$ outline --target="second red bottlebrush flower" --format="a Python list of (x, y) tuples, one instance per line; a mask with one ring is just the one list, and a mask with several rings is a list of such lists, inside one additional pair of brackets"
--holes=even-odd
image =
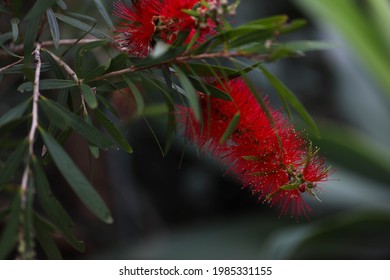
[[(154, 41), (158, 39), (168, 44), (173, 44), (176, 39), (179, 32), (184, 31), (188, 32), (188, 36), (184, 43), (189, 43), (192, 38), (196, 33), (199, 28), (199, 41), (203, 41), (209, 34), (215, 34), (213, 21), (209, 20), (207, 26), (199, 27), (196, 19), (183, 11), (193, 9), (196, 4), (200, 5), (199, 0), (140, 0), (130, 6), (120, 1), (114, 3), (114, 9), (113, 14), (123, 20), (114, 30), (117, 34), (117, 41), (120, 47), (133, 55), (143, 57), (149, 55), (151, 49)], [(201, 5), (199, 9), (202, 9)]]
[[(271, 108), (266, 100), (256, 98), (242, 79), (235, 79), (214, 85), (232, 97), (232, 101), (222, 100), (199, 92), (202, 108), (202, 123), (197, 121), (191, 109), (180, 107), (178, 121), (185, 125), (185, 135), (195, 144), (208, 151), (228, 167), (230, 172), (240, 179), (244, 187), (248, 187), (261, 200), (267, 202), (271, 205), (280, 205), (282, 214), (286, 214), (290, 210), (293, 215), (306, 215), (310, 209), (303, 199), (302, 194), (307, 193), (316, 197), (314, 192), (318, 183), (327, 180), (329, 173), (324, 161), (318, 155), (318, 150), (313, 150), (301, 134), (296, 131), (291, 123), (279, 112)], [(228, 138), (224, 139), (227, 128), (232, 131)], [(231, 127), (233, 119), (239, 120)]]

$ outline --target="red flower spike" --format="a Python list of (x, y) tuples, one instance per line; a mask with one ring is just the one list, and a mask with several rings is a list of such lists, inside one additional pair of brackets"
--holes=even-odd
[[(185, 135), (194, 143), (209, 152), (223, 163), (229, 167), (229, 172), (238, 177), (244, 186), (250, 188), (254, 194), (258, 195), (259, 199), (268, 202), (271, 206), (280, 205), (282, 215), (290, 211), (294, 215), (307, 215), (310, 209), (303, 199), (302, 194), (306, 192), (316, 197), (314, 191), (317, 182), (325, 181), (329, 174), (329, 168), (325, 167), (324, 160), (317, 155), (317, 151), (313, 153), (311, 148), (302, 137), (281, 113), (272, 109), (265, 99), (262, 105), (267, 107), (267, 113), (242, 79), (234, 79), (214, 86), (227, 93), (232, 97), (232, 101), (215, 98), (199, 93), (200, 101), (202, 108), (202, 125), (196, 120), (191, 110), (187, 108), (180, 108), (178, 121), (186, 120), (185, 127)], [(231, 120), (239, 111), (240, 117), (238, 123), (230, 137), (226, 142), (220, 144), (220, 139), (228, 127)]]
[[(197, 0), (166, 0), (162, 1), (156, 0), (139, 0), (130, 7), (120, 1), (114, 3), (114, 15), (124, 20), (114, 30), (117, 34), (117, 41), (121, 48), (136, 56), (143, 57), (149, 54), (154, 39), (159, 39), (168, 44), (173, 44), (176, 39), (179, 32), (184, 31), (190, 32), (184, 43), (189, 43), (191, 39), (196, 33), (198, 27), (196, 19), (182, 11), (185, 10), (191, 10), (197, 4), (201, 2)], [(208, 24), (206, 28), (201, 28), (198, 40), (198, 42), (204, 41), (207, 36), (216, 33), (214, 29), (215, 25), (211, 20), (207, 20)]]
[(120, 1), (114, 3), (114, 9), (113, 14), (118, 17), (124, 19), (114, 31), (118, 34), (117, 41), (120, 47), (127, 50), (128, 52), (137, 56), (147, 56), (149, 52), (153, 36), (155, 32), (155, 26), (154, 19), (158, 14), (161, 9), (161, 2), (158, 0), (141, 0), (129, 7), (124, 3)]

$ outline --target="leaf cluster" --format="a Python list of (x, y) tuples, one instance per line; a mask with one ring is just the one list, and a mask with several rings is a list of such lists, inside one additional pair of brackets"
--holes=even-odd
[[(118, 95), (136, 109), (134, 116), (144, 118), (150, 115), (166, 118), (167, 133), (164, 145), (160, 145), (163, 154), (167, 153), (177, 132), (175, 121), (175, 109), (177, 105), (191, 107), (197, 119), (201, 121), (201, 110), (197, 93), (202, 92), (210, 96), (230, 100), (230, 96), (215, 85), (229, 79), (243, 77), (251, 84), (247, 75), (254, 70), (269, 80), (291, 116), (293, 109), (317, 136), (319, 132), (311, 116), (291, 90), (266, 68), (265, 64), (287, 57), (301, 56), (306, 51), (325, 49), (333, 46), (327, 43), (307, 41), (291, 42), (280, 42), (281, 36), (304, 26), (304, 20), (291, 21), (284, 15), (260, 19), (235, 27), (226, 24), (225, 29), (205, 41), (191, 48), (181, 45), (188, 34), (179, 34), (176, 43), (149, 57), (139, 58), (118, 50), (108, 30), (101, 27), (95, 17), (69, 11), (66, 2), (61, 0), (35, 0), (26, 15), (22, 11), (22, 1), (12, 0), (0, 5), (0, 13), (9, 19), (11, 30), (0, 35), (0, 56), (8, 58), (3, 60), (0, 71), (0, 82), (16, 76), (23, 81), (16, 87), (23, 100), (0, 115), (1, 142), (16, 143), (15, 147), (4, 149), (0, 163), (0, 196), (6, 198), (7, 204), (0, 211), (0, 218), (5, 224), (0, 239), (0, 258), (7, 258), (14, 251), (22, 258), (35, 258), (36, 241), (49, 258), (62, 258), (55, 239), (59, 235), (78, 251), (85, 251), (84, 244), (74, 235), (72, 219), (52, 191), (52, 186), (45, 170), (47, 165), (54, 164), (71, 189), (90, 212), (105, 223), (113, 223), (113, 218), (105, 202), (63, 147), (71, 133), (77, 133), (88, 143), (90, 156), (99, 158), (100, 152), (110, 149), (120, 149), (131, 154), (133, 149), (118, 125), (121, 115), (112, 104), (112, 95)], [(110, 30), (114, 26), (102, 0), (94, 0), (93, 7)], [(35, 117), (38, 121), (37, 132), (32, 140), (27, 133), (16, 138), (11, 132), (30, 126)], [(238, 113), (231, 121), (221, 141), (227, 141), (240, 117)], [(162, 97), (160, 103), (150, 102), (144, 88), (157, 93)], [(33, 52), (38, 47), (43, 66), (38, 70)], [(65, 39), (62, 28), (71, 28), (74, 39)], [(26, 170), (27, 182), (23, 188), (21, 170)], [(33, 110), (36, 101), (37, 113)], [(37, 100), (32, 96), (39, 93)], [(38, 71), (39, 82), (35, 80)], [(253, 94), (258, 95), (255, 89)]]

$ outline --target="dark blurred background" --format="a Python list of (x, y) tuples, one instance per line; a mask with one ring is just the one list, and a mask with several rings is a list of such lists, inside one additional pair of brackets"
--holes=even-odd
[[(258, 1), (243, 0), (238, 9), (234, 24), (238, 24), (263, 17), (279, 14), (287, 14), (291, 19), (304, 18), (308, 20), (307, 27), (283, 37), (279, 40), (323, 40), (336, 43), (334, 49), (318, 52), (312, 52), (303, 57), (286, 59), (266, 66), (296, 94), (316, 121), (321, 131), (321, 139), (313, 139), (336, 171), (329, 182), (321, 184), (319, 196), (322, 202), (307, 199), (314, 212), (309, 220), (304, 217), (297, 220), (288, 216), (279, 217), (279, 210), (260, 203), (214, 160), (199, 153), (178, 136), (168, 154), (162, 157), (155, 137), (163, 143), (165, 135), (161, 116), (146, 116), (147, 122), (141, 118), (133, 118), (122, 125), (135, 151), (131, 156), (119, 151), (106, 152), (99, 161), (92, 161), (93, 182), (108, 203), (113, 212), (115, 222), (112, 226), (103, 224), (78, 205), (77, 200), (66, 187), (64, 191), (57, 191), (76, 223), (76, 235), (86, 241), (87, 253), (78, 253), (64, 243), (62, 247), (66, 258), (98, 259), (390, 259), (390, 130), (389, 89), (383, 86), (368, 63), (362, 59), (357, 46), (351, 43), (336, 26), (313, 11), (305, 1), (266, 0)], [(68, 151), (84, 170), (90, 170), (86, 146), (84, 154), (80, 140), (73, 135), (67, 144)], [(273, 105), (277, 108), (281, 106), (273, 89), (259, 72), (253, 72), (251, 77), (264, 95), (269, 96)], [(69, 3), (68, 9), (91, 15), (90, 0), (81, 3)], [(55, 170), (52, 170), (52, 184), (59, 184)], [(306, 129), (297, 118), (293, 118), (297, 125)], [(107, 7), (111, 7), (111, 1), (106, 1)], [(390, 60), (390, 52), (384, 59)], [(361, 2), (355, 1), (356, 8)]]

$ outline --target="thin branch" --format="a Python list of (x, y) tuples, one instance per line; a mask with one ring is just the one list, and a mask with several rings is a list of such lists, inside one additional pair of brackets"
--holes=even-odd
[[(46, 49), (44, 50), (63, 68), (72, 78), (77, 84), (80, 87), (82, 80), (78, 78), (78, 77), (74, 70), (60, 58), (53, 53)], [(81, 97), (81, 101), (83, 109), (83, 112), (85, 116), (88, 116), (88, 112), (86, 106), (85, 107), (84, 95), (80, 92)], [(80, 90), (81, 91), (81, 87)]]
[(237, 51), (230, 52), (222, 51), (223, 52), (207, 53), (197, 55), (193, 55), (181, 56), (174, 58), (169, 61), (165, 61), (161, 63), (156, 65), (140, 67), (132, 66), (128, 68), (116, 71), (114, 71), (96, 78), (94, 80), (102, 80), (118, 76), (125, 74), (158, 67), (167, 64), (175, 63), (180, 64), (185, 62), (189, 60), (197, 60), (215, 58), (231, 58), (236, 57), (251, 58), (255, 58), (261, 61), (266, 61), (269, 56), (267, 55), (263, 55), (248, 53)]
[[(36, 68), (34, 80), (33, 91), (32, 116), (32, 121), (30, 131), (28, 136), (29, 150), (29, 158), (34, 157), (34, 151), (33, 149), (36, 131), (38, 127), (38, 102), (40, 94), (39, 90), (39, 86), (41, 66), (41, 56), (40, 58), (41, 45), (37, 44), (36, 48), (33, 53), (36, 63)], [(21, 208), (25, 210), (26, 204), (26, 199), (29, 180), (30, 170), (30, 165), (28, 160), (23, 173), (21, 185)]]
[[(101, 39), (80, 39), (82, 40), (74, 39), (63, 39), (59, 41), (59, 44), (63, 46), (69, 46), (77, 44), (77, 45), (81, 45), (97, 41), (101, 41)], [(8, 46), (9, 50), (15, 53), (21, 53), (24, 49), (24, 44), (21, 44), (17, 45), (12, 45)], [(51, 41), (44, 41), (40, 43), (41, 47), (49, 47), (54, 46), (54, 41), (50, 40)], [(3, 50), (0, 50), (0, 56), (9, 56), (9, 54)]]
[(14, 66), (15, 65), (16, 65), (23, 61), (24, 58), (22, 58), (2, 68), (0, 68), (0, 73)]
[(60, 58), (50, 51), (46, 49), (45, 48), (45, 52), (46, 52), (62, 67), (72, 78), (79, 86), (81, 83), (81, 82), (74, 70)]

